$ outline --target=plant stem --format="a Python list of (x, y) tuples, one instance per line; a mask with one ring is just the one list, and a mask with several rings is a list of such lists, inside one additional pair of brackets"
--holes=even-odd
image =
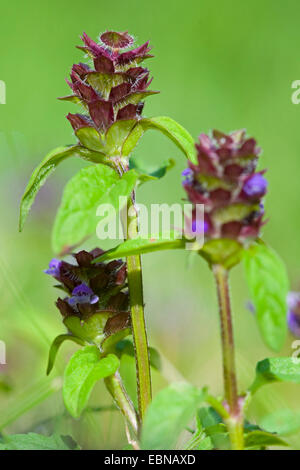
[[(131, 319), (133, 336), (135, 349), (135, 353), (137, 377), (137, 386), (139, 410), (139, 415), (141, 423), (143, 422), (146, 410), (151, 401), (151, 380), (149, 354), (146, 329), (144, 312), (141, 258), (139, 255), (127, 256), (127, 270), (131, 310)], [(138, 218), (136, 209), (134, 205), (134, 194), (133, 199), (129, 204), (127, 219), (127, 238), (134, 238), (138, 231)]]
[(229, 409), (230, 416), (226, 421), (233, 450), (240, 450), (244, 448), (243, 427), (243, 419), (239, 404), (239, 400), (237, 388), (234, 342), (231, 310), (228, 279), (228, 272), (222, 265), (213, 265), (213, 271), (217, 287), (219, 307), (221, 327), (222, 350), (223, 356), (223, 369), (224, 385), (225, 399)]
[(138, 434), (138, 422), (136, 412), (134, 408), (133, 404), (127, 394), (122, 383), (121, 378), (118, 372), (104, 379), (107, 388), (113, 398), (115, 403), (119, 409), (133, 429), (136, 435)]
[[(139, 427), (144, 419), (146, 410), (151, 401), (152, 396), (151, 385), (151, 381), (149, 353), (144, 312), (144, 310), (141, 257), (138, 255), (127, 256), (127, 271), (131, 312), (131, 322), (135, 353), (137, 384), (137, 390), (139, 414)], [(127, 239), (135, 238), (138, 233), (138, 213), (135, 204), (135, 192), (133, 191), (130, 199), (129, 197), (126, 218), (126, 235)], [(114, 162), (117, 169), (121, 177), (128, 169), (123, 164), (121, 160)]]
[(244, 430), (243, 421), (244, 420), (239, 417), (237, 418), (231, 418), (226, 421), (226, 423), (229, 434), (232, 450), (243, 450), (244, 448)]

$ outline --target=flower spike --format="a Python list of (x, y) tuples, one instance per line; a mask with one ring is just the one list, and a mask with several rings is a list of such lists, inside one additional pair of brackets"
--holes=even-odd
[[(198, 160), (197, 164), (189, 163), (189, 167), (182, 172), (183, 179), (182, 184), (190, 201), (194, 204), (204, 204), (205, 218), (204, 229), (206, 241), (211, 239), (222, 238), (235, 239), (242, 243), (249, 239), (258, 238), (263, 223), (264, 207), (262, 201), (267, 191), (267, 181), (264, 176), (264, 171), (255, 172), (260, 151), (254, 138), (247, 138), (244, 130), (233, 132), (229, 134), (214, 130), (211, 136), (203, 134), (199, 136), (199, 141), (196, 145)], [(192, 226), (197, 227), (197, 222), (192, 220)]]

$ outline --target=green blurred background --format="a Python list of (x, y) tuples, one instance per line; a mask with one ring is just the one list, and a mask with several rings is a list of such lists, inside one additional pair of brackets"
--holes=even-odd
[[(64, 115), (75, 110), (72, 104), (59, 102), (55, 98), (69, 93), (65, 80), (73, 63), (82, 60), (82, 53), (74, 46), (80, 43), (79, 36), (84, 30), (93, 38), (106, 29), (127, 30), (135, 36), (139, 45), (150, 38), (155, 58), (147, 63), (154, 77), (152, 88), (162, 92), (146, 101), (145, 112), (147, 116), (169, 115), (188, 129), (194, 137), (213, 128), (227, 131), (246, 127), (264, 150), (260, 168), (268, 168), (269, 191), (266, 206), (269, 221), (263, 237), (278, 251), (287, 264), (293, 289), (300, 289), (299, 201), (300, 107), (291, 103), (292, 82), (300, 78), (299, 29), (300, 3), (296, 0), (214, 0), (167, 0), (87, 1), (72, 0), (46, 2), (18, 1), (2, 2), (0, 37), (1, 50), (0, 79), (7, 84), (7, 103), (0, 106), (0, 171), (1, 221), (0, 283), (1, 287), (0, 316), (0, 337), (7, 345), (7, 365), (0, 368), (0, 425), (7, 433), (32, 431), (49, 432), (54, 428), (64, 434), (70, 434), (85, 448), (122, 448), (126, 442), (122, 420), (115, 411), (95, 412), (87, 411), (79, 421), (72, 420), (63, 414), (59, 380), (45, 378), (47, 350), (52, 339), (64, 330), (54, 303), (56, 296), (52, 280), (42, 273), (52, 256), (50, 242), (51, 227), (64, 184), (84, 163), (74, 160), (63, 164), (41, 191), (22, 235), (17, 232), (18, 204), (26, 182), (32, 170), (46, 153), (56, 146), (73, 143), (75, 139)], [(165, 252), (143, 256), (146, 310), (150, 343), (158, 348), (165, 359), (165, 379), (153, 371), (154, 391), (183, 376), (197, 385), (208, 385), (213, 393), (222, 394), (220, 345), (216, 297), (211, 274), (201, 259), (187, 260), (187, 253)], [(245, 307), (248, 296), (242, 269), (238, 267), (232, 272), (232, 290), (240, 386), (245, 387), (252, 379), (256, 361), (271, 355), (261, 341), (254, 318)], [(138, 193), (139, 202), (179, 202), (184, 195), (180, 183), (180, 174), (185, 165), (183, 157), (173, 144), (157, 133), (149, 132), (136, 149), (136, 157), (154, 164), (173, 156), (177, 164), (162, 182), (146, 184)], [(280, 385), (264, 387), (249, 410), (252, 418), (256, 422), (272, 409), (289, 408), (300, 411), (299, 386)], [(101, 383), (93, 392), (91, 403), (95, 407), (112, 404)], [(122, 365), (128, 387), (134, 394), (134, 373), (132, 360), (125, 358)], [(59, 354), (58, 378), (75, 347), (65, 344)], [(293, 338), (290, 336), (281, 355), (290, 355)], [(300, 436), (288, 439), (295, 448), (300, 448)], [(37, 407), (31, 408), (35, 401), (40, 402)]]

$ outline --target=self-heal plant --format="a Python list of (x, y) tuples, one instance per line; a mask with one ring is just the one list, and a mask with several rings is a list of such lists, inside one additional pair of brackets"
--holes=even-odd
[[(227, 135), (218, 131), (213, 131), (212, 137), (202, 134), (196, 147), (198, 154), (198, 160), (197, 164), (190, 163), (188, 174), (184, 173), (183, 186), (188, 196), (189, 200), (195, 204), (203, 203), (205, 208), (204, 229), (205, 241), (203, 250), (214, 274), (217, 288), (220, 313), (223, 356), (223, 369), (225, 396), (224, 408), (230, 413), (226, 419), (233, 449), (242, 449), (244, 445), (243, 412), (244, 398), (238, 395), (234, 349), (234, 342), (228, 279), (228, 270), (239, 261), (239, 254), (243, 246), (247, 247), (251, 242), (259, 237), (261, 227), (263, 223), (263, 198), (267, 189), (267, 182), (262, 172), (256, 172), (259, 150), (254, 139), (245, 137), (245, 131), (238, 131)], [(227, 246), (230, 251), (227, 257)]]
[[(72, 156), (78, 156), (93, 164), (77, 173), (66, 185), (52, 233), (52, 245), (56, 256), (44, 272), (54, 278), (61, 293), (56, 303), (67, 331), (54, 339), (49, 353), (48, 374), (53, 369), (58, 349), (65, 340), (70, 340), (82, 347), (73, 356), (65, 369), (63, 391), (65, 405), (72, 416), (79, 417), (86, 406), (93, 387), (98, 380), (103, 379), (110, 394), (126, 419), (128, 440), (135, 449), (174, 449), (179, 435), (194, 420), (191, 439), (183, 445), (188, 450), (222, 449), (263, 449), (269, 446), (282, 446), (287, 444), (277, 435), (281, 429), (252, 425), (247, 419), (249, 402), (260, 387), (271, 382), (300, 382), (300, 364), (291, 358), (271, 358), (258, 362), (254, 382), (244, 393), (238, 389), (232, 316), (229, 289), (229, 273), (232, 268), (243, 261), (256, 319), (264, 341), (275, 352), (283, 347), (287, 331), (286, 299), (289, 288), (285, 268), (281, 260), (260, 238), (265, 221), (263, 200), (268, 186), (263, 171), (256, 170), (260, 151), (254, 139), (246, 137), (245, 130), (227, 134), (215, 131), (210, 135), (201, 134), (196, 145), (190, 134), (172, 119), (165, 117), (143, 118), (144, 99), (158, 92), (149, 90), (151, 80), (149, 71), (144, 66), (144, 60), (151, 58), (149, 43), (133, 48), (133, 38), (126, 32), (106, 31), (96, 43), (84, 33), (80, 47), (90, 62), (73, 65), (68, 83), (73, 93), (61, 99), (80, 106), (80, 112), (67, 115), (77, 140), (76, 144), (58, 148), (49, 153), (33, 173), (22, 198), (20, 214), (20, 229), (22, 229), (27, 215), (38, 191), (60, 162)], [(158, 393), (151, 403), (150, 363), (158, 369), (159, 359), (156, 351), (148, 347), (144, 314), (141, 254), (168, 249), (186, 249), (186, 242), (207, 262), (215, 278), (219, 303), (223, 359), (224, 396), (215, 398), (206, 388), (200, 389), (188, 383), (175, 383)], [(196, 236), (194, 240), (180, 234), (166, 241), (161, 235), (147, 239), (139, 235), (138, 208), (136, 204), (136, 190), (140, 184), (164, 175), (170, 164), (151, 174), (140, 169), (141, 165), (132, 159), (132, 152), (147, 129), (159, 130), (174, 142), (188, 159), (188, 164), (182, 175), (182, 182), (187, 198), (193, 205), (189, 231)], [(75, 247), (96, 231), (96, 226), (103, 216), (98, 210), (99, 205), (109, 203), (112, 208), (123, 213), (124, 206), (121, 201), (127, 201), (128, 210), (125, 215), (125, 242), (105, 252), (99, 249), (74, 253)], [(138, 404), (136, 410), (126, 390), (119, 372), (120, 360), (124, 352), (135, 356)], [(294, 328), (297, 307), (290, 306), (289, 326)], [(204, 223), (197, 218), (197, 204), (204, 205)], [(73, 260), (67, 261), (60, 259), (65, 254), (73, 255)], [(205, 241), (202, 247), (198, 242), (202, 237)]]
[[(73, 93), (60, 99), (74, 103), (80, 107), (80, 113), (69, 113), (67, 118), (72, 126), (77, 140), (75, 145), (60, 147), (49, 153), (33, 173), (22, 198), (20, 212), (20, 230), (22, 230), (27, 215), (38, 191), (59, 163), (72, 156), (78, 156), (93, 164), (80, 171), (67, 184), (56, 218), (52, 235), (52, 243), (55, 253), (62, 255), (69, 253), (85, 239), (96, 232), (96, 227), (102, 216), (97, 211), (101, 204), (109, 203), (116, 211), (122, 210), (119, 200), (128, 201), (128, 211), (125, 225), (128, 229), (125, 237), (130, 239), (138, 234), (138, 220), (135, 202), (135, 189), (141, 183), (165, 175), (168, 164), (153, 174), (147, 174), (130, 160), (132, 152), (145, 131), (149, 129), (159, 130), (168, 137), (193, 161), (195, 153), (193, 141), (189, 133), (172, 119), (166, 117), (144, 118), (142, 114), (145, 98), (158, 92), (149, 90), (151, 80), (148, 69), (142, 65), (145, 60), (151, 58), (149, 42), (133, 49), (134, 38), (126, 32), (108, 31), (100, 35), (99, 42), (93, 40), (84, 33), (82, 37), (83, 45), (78, 47), (85, 53), (89, 63), (81, 63), (73, 65), (68, 83)], [(83, 332), (89, 329), (89, 324), (101, 315), (101, 332), (96, 344), (100, 352), (96, 354), (88, 349), (89, 359), (86, 364), (94, 364), (99, 378), (116, 372), (108, 367), (108, 357), (98, 341), (107, 331), (103, 321), (113, 321), (97, 311), (102, 298), (87, 274), (91, 268), (82, 277), (82, 254), (76, 256), (78, 267), (73, 267), (56, 259), (52, 260), (47, 271), (61, 283), (60, 287), (67, 289), (67, 298), (58, 300), (58, 307), (65, 316), (64, 322), (68, 328), (68, 338), (71, 333), (78, 343)], [(149, 353), (145, 324), (141, 261), (139, 253), (126, 257), (126, 270), (130, 307), (130, 331), (133, 337), (137, 376), (138, 408), (136, 434), (140, 435), (140, 428), (151, 399), (151, 387)], [(117, 403), (123, 397), (121, 388), (115, 389), (107, 384)], [(79, 354), (77, 365), (79, 372), (84, 363)], [(71, 271), (72, 284), (69, 276), (61, 277), (65, 269)], [(60, 340), (56, 340), (50, 355), (56, 350)], [(117, 365), (115, 354), (110, 354), (110, 360)], [(95, 337), (82, 339), (95, 343)], [(100, 353), (103, 367), (97, 364)]]
[[(138, 424), (136, 412), (132, 403), (124, 388), (121, 378), (117, 370), (119, 366), (115, 345), (131, 333), (126, 264), (118, 260), (107, 263), (91, 263), (95, 258), (104, 253), (102, 249), (96, 248), (90, 252), (82, 251), (74, 254), (75, 264), (56, 259), (51, 260), (45, 273), (54, 277), (60, 283), (55, 286), (64, 292), (66, 296), (57, 298), (56, 305), (62, 316), (64, 325), (67, 329), (67, 334), (61, 334), (53, 341), (49, 354), (48, 375), (52, 370), (59, 347), (66, 339), (86, 347), (82, 350), (77, 352), (71, 360), (65, 372), (64, 397), (66, 406), (72, 416), (79, 417), (85, 406), (95, 381), (103, 377), (108, 389), (136, 436), (138, 431)], [(87, 362), (79, 368), (81, 375), (86, 366), (93, 377), (88, 382), (78, 374), (77, 360)], [(76, 390), (72, 386), (73, 382), (76, 386)]]
[[(175, 441), (172, 437), (163, 438), (175, 425), (175, 419), (181, 421), (182, 427), (189, 421), (183, 418), (184, 409), (191, 420), (191, 410), (198, 410), (196, 416), (196, 428), (185, 449), (264, 449), (269, 446), (283, 446), (287, 444), (276, 434), (281, 432), (280, 426), (273, 425), (276, 417), (272, 415), (265, 417), (266, 429), (250, 423), (247, 419), (248, 406), (254, 394), (264, 384), (279, 381), (300, 383), (300, 365), (291, 358), (270, 358), (257, 363), (255, 380), (246, 392), (239, 392), (236, 371), (234, 338), (229, 285), (229, 273), (232, 268), (243, 261), (258, 324), (264, 340), (271, 349), (278, 351), (282, 348), (286, 335), (286, 298), (288, 291), (288, 281), (284, 265), (275, 253), (260, 238), (264, 220), (264, 197), (267, 191), (268, 184), (263, 171), (257, 171), (260, 151), (254, 139), (246, 137), (244, 130), (226, 134), (215, 130), (211, 135), (201, 134), (196, 145), (197, 159), (188, 160), (188, 166), (182, 173), (182, 184), (188, 198), (194, 207), (190, 222), (193, 234), (199, 232), (204, 236), (204, 244), (200, 248), (195, 241), (194, 248), (206, 260), (214, 275), (216, 283), (219, 304), (223, 360), (224, 396), (216, 399), (204, 388), (201, 393), (188, 385), (166, 389), (158, 395), (150, 406), (142, 437), (142, 444), (147, 448), (171, 448)], [(144, 253), (165, 249), (185, 249), (184, 240), (160, 240), (157, 244), (150, 240), (128, 241), (102, 255), (98, 260), (111, 260), (121, 254)], [(298, 298), (294, 296), (289, 301), (289, 326), (295, 328), (297, 317)], [(164, 416), (166, 424), (161, 431), (155, 424), (158, 413)], [(204, 222), (197, 219), (197, 204), (204, 204)], [(209, 408), (198, 408), (202, 401), (209, 403)], [(175, 404), (182, 399), (181, 411)], [(155, 439), (152, 434), (157, 434), (161, 440)], [(271, 423), (273, 432), (267, 432)], [(178, 436), (178, 428), (173, 435)]]

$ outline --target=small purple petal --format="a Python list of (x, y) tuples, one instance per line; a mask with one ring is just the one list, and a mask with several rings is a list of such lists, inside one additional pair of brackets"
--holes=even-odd
[(182, 184), (184, 185), (188, 185), (188, 184), (192, 183), (194, 177), (193, 172), (190, 168), (185, 168), (187, 169), (183, 170), (181, 174), (183, 178)]
[(93, 304), (97, 303), (99, 301), (99, 297), (96, 295), (92, 295), (90, 299), (90, 303)]
[(59, 277), (60, 275), (60, 268), (62, 261), (54, 258), (54, 259), (51, 260), (49, 264), (49, 268), (45, 270), (44, 269), (44, 273), (51, 275), (55, 277)]
[(298, 292), (289, 292), (287, 296), (287, 302), (289, 310), (296, 311), (297, 311), (298, 314), (298, 310), (300, 316), (300, 293)]
[(86, 284), (83, 283), (74, 288), (72, 292), (72, 296), (67, 300), (69, 305), (77, 307), (75, 306), (78, 304), (94, 304), (98, 302), (99, 301), (99, 297), (95, 295), (91, 288), (86, 285)]
[(199, 233), (197, 234), (207, 233), (207, 232), (209, 229), (209, 225), (207, 221), (200, 220), (194, 219), (192, 222), (191, 228), (193, 233)]
[(76, 297), (71, 297), (67, 299), (68, 304), (71, 306), (75, 306), (77, 304), (77, 300)]
[(91, 288), (86, 285), (86, 284), (83, 283), (74, 288), (73, 292), (72, 290), (72, 295), (75, 296), (89, 296), (93, 295), (93, 292)]
[(268, 183), (266, 179), (259, 173), (257, 173), (250, 177), (245, 183), (243, 187), (243, 190), (246, 195), (250, 197), (258, 196), (263, 195), (266, 191)]
[(297, 314), (291, 310), (289, 310), (287, 316), (287, 320), (288, 326), (292, 334), (298, 337), (300, 337), (300, 315)]

